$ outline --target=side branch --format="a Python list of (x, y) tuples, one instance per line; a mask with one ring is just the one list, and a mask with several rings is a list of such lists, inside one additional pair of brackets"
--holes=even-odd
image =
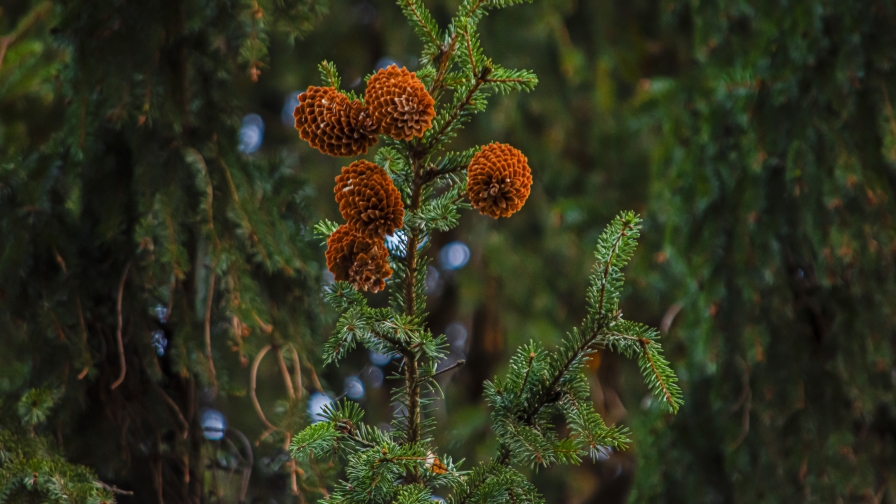
[(676, 405), (672, 396), (668, 389), (665, 381), (659, 372), (648, 348), (649, 344), (650, 346), (654, 342), (646, 338), (640, 338), (639, 343), (642, 349), (642, 354), (649, 364), (652, 372), (661, 388), (667, 402), (674, 409)]
[(427, 34), (434, 45), (439, 45), (439, 41), (437, 36), (430, 30), (429, 26), (425, 23), (413, 2), (413, 0), (403, 0), (406, 7), (413, 15), (419, 25)]
[(527, 413), (525, 418), (527, 423), (531, 423), (535, 417), (547, 403), (550, 396), (554, 390), (575, 362), (596, 340), (601, 332), (601, 327), (605, 324), (601, 323), (599, 327), (572, 353), (563, 366), (554, 376), (549, 384), (543, 388), (539, 395), (538, 399)]
[(485, 84), (486, 83), (530, 83), (534, 81), (531, 79), (515, 78), (488, 78), (484, 79)]
[(473, 75), (476, 76), (478, 73), (474, 54), (472, 44), (471, 36), (469, 30), (465, 31), (466, 46), (468, 59), (469, 59)]
[(134, 491), (123, 490), (114, 485), (110, 485), (105, 483), (101, 481), (96, 481), (95, 484), (100, 487), (115, 494), (124, 495), (134, 495)]
[(627, 236), (627, 231), (634, 228), (631, 224), (624, 224), (612, 247), (612, 251), (606, 263), (603, 273), (603, 279), (600, 291), (600, 299), (598, 305), (598, 313), (603, 315), (603, 308), (607, 285), (611, 268), (612, 268), (613, 262), (623, 238)]
[(423, 174), (422, 181), (424, 185), (434, 180), (443, 175), (445, 175), (459, 172), (467, 168), (467, 165), (458, 165), (454, 166), (450, 166), (442, 169), (435, 169), (435, 167), (430, 168)]
[(466, 359), (460, 359), (453, 364), (430, 375), (430, 378), (434, 378), (452, 370), (456, 369), (466, 364)]
[(456, 50), (457, 42), (457, 36), (455, 32), (448, 43), (440, 48), (440, 56), (436, 76), (429, 91), (434, 99), (438, 99), (439, 93), (440, 90), (446, 87), (444, 80), (450, 65), (450, 62)]
[(471, 100), (476, 92), (485, 82), (485, 80), (490, 72), (490, 69), (487, 67), (482, 69), (475, 83), (466, 94), (463, 101), (453, 110), (450, 116), (446, 121), (433, 136), (430, 141), (426, 146), (427, 151), (432, 150), (451, 125), (458, 119), (465, 108), (469, 105)]

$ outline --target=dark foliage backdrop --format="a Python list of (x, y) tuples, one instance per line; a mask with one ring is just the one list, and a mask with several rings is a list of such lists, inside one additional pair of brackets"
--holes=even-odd
[[(503, 66), (533, 69), (540, 83), (530, 95), (500, 97), (453, 142), (460, 149), (490, 138), (517, 146), (528, 156), (534, 179), (532, 195), (514, 219), (497, 221), (466, 211), (457, 230), (433, 237), (429, 324), (452, 341), (452, 358), (466, 358), (467, 365), (447, 376), (437, 415), (451, 427), (435, 433), (455, 458), (479, 459), (495, 451), (480, 384), (501, 372), (509, 351), (532, 339), (550, 344), (585, 315), (585, 286), (598, 233), (620, 209), (635, 209), (646, 219), (622, 308), (627, 317), (660, 326), (686, 402), (674, 419), (652, 404), (634, 365), (607, 354), (591, 363), (592, 399), (607, 421), (632, 427), (633, 447), (572, 469), (538, 471), (533, 480), (550, 502), (855, 502), (896, 503), (896, 335), (894, 331), (896, 288), (896, 119), (893, 111), (896, 3), (883, 1), (620, 1), (539, 0), (482, 20), (482, 44)], [(358, 351), (339, 367), (320, 365), (318, 344), (332, 329), (332, 316), (320, 302), (324, 255), (309, 225), (339, 215), (330, 194), (341, 164), (298, 142), (291, 115), (296, 93), (320, 82), (316, 65), (325, 58), (337, 64), (347, 89), (362, 90), (364, 76), (393, 61), (415, 70), (420, 47), (397, 6), (387, 1), (331, 0), (326, 14), (307, 2), (10, 2), (0, 18), (0, 318), (0, 410), (11, 440), (31, 435), (19, 399), (32, 389), (56, 390), (46, 421), (33, 424), (70, 462), (86, 465), (103, 481), (136, 492), (119, 502), (187, 502), (237, 499), (246, 450), (206, 441), (200, 423), (203, 408), (215, 407), (255, 447), (249, 496), (289, 502), (292, 472), (281, 449), (286, 435), (306, 424), (309, 398), (336, 397), (361, 384), (368, 422), (389, 422), (387, 374), (398, 362)], [(266, 430), (251, 401), (251, 364), (264, 349), (255, 385), (260, 406), (279, 430), (256, 448), (254, 443)], [(326, 467), (306, 467), (298, 483), (305, 499), (318, 499)], [(294, 377), (291, 348), (297, 350), (302, 380), (290, 399), (276, 356)], [(444, 26), (457, 1), (425, 2)], [(119, 387), (110, 390), (120, 376), (119, 332), (128, 371)], [(222, 469), (210, 468), (217, 449)]]

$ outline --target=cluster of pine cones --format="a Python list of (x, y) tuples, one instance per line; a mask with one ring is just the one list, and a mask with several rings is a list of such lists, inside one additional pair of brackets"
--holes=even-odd
[(420, 137), (430, 128), (435, 114), (434, 101), (416, 75), (406, 69), (392, 65), (379, 71), (368, 80), (363, 103), (358, 100), (351, 100), (333, 87), (309, 87), (307, 91), (299, 95), (299, 105), (294, 109), (295, 126), (301, 138), (323, 153), (334, 156), (354, 156), (364, 154), (377, 140), (377, 135), (384, 134), (399, 140), (409, 140), (415, 137)]
[[(311, 87), (299, 96), (299, 105), (294, 109), (295, 126), (301, 138), (320, 151), (333, 156), (353, 156), (365, 154), (380, 133), (399, 140), (418, 138), (431, 128), (436, 104), (416, 74), (393, 65), (379, 71), (369, 79), (363, 102), (351, 100), (333, 87)], [(346, 224), (340, 226), (327, 239), (326, 265), (338, 281), (349, 281), (357, 290), (377, 292), (385, 288), (385, 281), (393, 274), (384, 240), (403, 225), (404, 207), (400, 193), (385, 170), (372, 162), (358, 160), (345, 167), (336, 179), (335, 198)], [(468, 195), (473, 207), (494, 218), (507, 217), (520, 209), (529, 195), (532, 180), (526, 157), (518, 150), (506, 144), (492, 143), (482, 148), (473, 158), (468, 167)]]

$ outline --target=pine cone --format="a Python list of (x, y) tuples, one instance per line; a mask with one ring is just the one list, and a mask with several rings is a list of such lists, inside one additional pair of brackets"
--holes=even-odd
[(336, 202), (343, 217), (354, 230), (370, 238), (384, 239), (386, 235), (390, 235), (403, 224), (404, 209), (400, 193), (385, 170), (376, 164), (363, 160), (359, 160), (342, 169), (341, 175), (337, 176), (334, 190)]
[(423, 83), (414, 74), (403, 67), (399, 69), (395, 64), (386, 68), (380, 70), (369, 79), (365, 95), (365, 101), (381, 133), (400, 140), (409, 140), (415, 137), (421, 137), (431, 126), (435, 115), (434, 100), (427, 92)]
[(510, 216), (521, 208), (529, 195), (532, 182), (531, 171), (527, 163), (527, 158), (518, 150), (507, 144), (493, 143), (483, 147), (473, 158), (468, 168), (468, 193), (472, 206), (477, 209), (484, 215), (489, 215), (494, 218)]
[(375, 293), (385, 288), (385, 279), (390, 278), (393, 272), (388, 263), (388, 253), (384, 244), (380, 241), (368, 238), (356, 232), (349, 225), (342, 225), (330, 235), (327, 241), (326, 261), (328, 269), (334, 274), (336, 280), (343, 281), (349, 281), (356, 289)]
[(332, 87), (320, 87), (310, 86), (307, 91), (299, 95), (299, 105), (294, 109), (295, 127), (299, 132), (299, 136), (313, 147), (326, 154), (334, 156), (352, 156), (364, 154), (377, 141), (375, 125), (367, 109), (358, 100), (352, 101)]

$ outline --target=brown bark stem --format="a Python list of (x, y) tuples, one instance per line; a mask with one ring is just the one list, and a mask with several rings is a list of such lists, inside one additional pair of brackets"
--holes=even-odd
[(262, 436), (262, 440), (269, 433), (278, 429), (268, 421), (261, 407), (256, 394), (257, 376), (258, 368), (262, 359), (267, 352), (271, 350), (272, 345), (267, 345), (261, 349), (253, 361), (250, 373), (250, 386), (249, 391), (251, 399), (258, 415), (266, 429), (266, 434)]
[(122, 303), (123, 293), (129, 270), (132, 262), (128, 262), (124, 270), (120, 281), (117, 302), (117, 330), (116, 334), (117, 340), (120, 365), (120, 375), (111, 386), (111, 390), (116, 389), (124, 380), (126, 373), (126, 360), (123, 346), (122, 333), (123, 320), (122, 311)]
[(210, 277), (206, 301), (206, 306), (204, 318), (204, 329), (206, 348), (206, 355), (209, 367), (209, 371), (211, 384), (214, 390), (217, 391), (217, 385), (216, 372), (213, 359), (212, 351), (210, 325), (211, 313), (213, 299), (215, 286), (216, 276), (214, 271), (212, 271)]

